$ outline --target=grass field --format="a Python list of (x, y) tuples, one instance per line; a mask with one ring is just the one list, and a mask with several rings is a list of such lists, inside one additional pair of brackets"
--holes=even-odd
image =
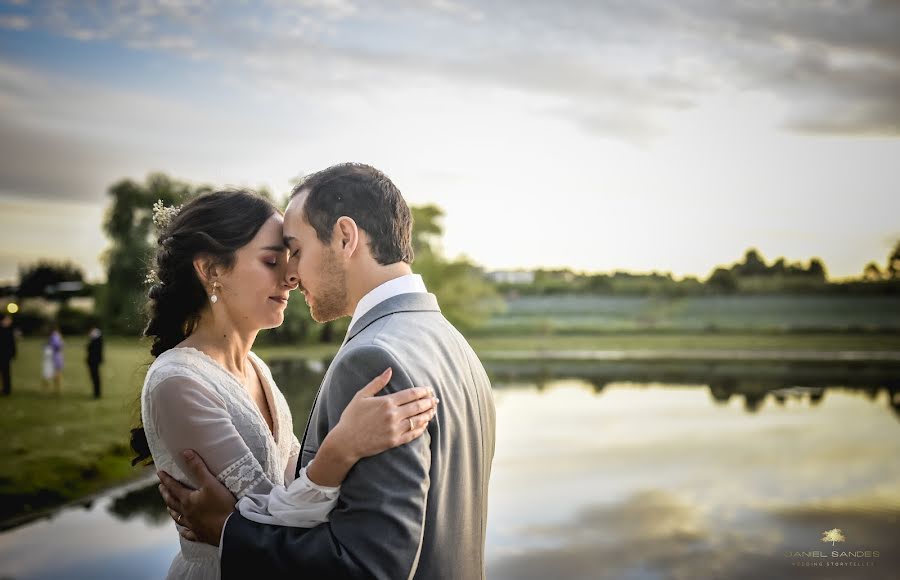
[[(66, 341), (66, 364), (61, 395), (52, 394), (52, 387), (43, 388), (40, 377), (42, 340), (28, 339), (19, 342), (19, 354), (12, 366), (13, 392), (12, 397), (0, 398), (0, 421), (4, 440), (0, 448), (0, 520), (81, 497), (110, 485), (142, 474), (141, 469), (131, 468), (128, 435), (138, 416), (138, 399), (144, 375), (151, 361), (146, 344), (133, 339), (108, 339), (102, 373), (103, 397), (94, 401), (85, 359), (85, 340), (69, 337)], [(259, 350), (264, 357), (309, 356), (321, 357), (334, 352), (336, 346), (295, 348), (279, 347)]]
[[(4, 434), (0, 454), (0, 521), (31, 514), (37, 510), (86, 496), (103, 488), (144, 473), (130, 466), (129, 430), (137, 420), (137, 402), (143, 378), (150, 361), (147, 344), (134, 339), (108, 338), (103, 371), (104, 393), (100, 400), (93, 400), (84, 356), (85, 340), (69, 337), (66, 341), (66, 362), (64, 386), (59, 397), (43, 387), (40, 380), (41, 339), (20, 340), (19, 355), (13, 365), (13, 395), (8, 398), (0, 398), (0, 424)], [(619, 332), (615, 333), (474, 337), (472, 343), (477, 351), (497, 355), (503, 351), (578, 350), (728, 349), (900, 351), (900, 335), (890, 332), (878, 333), (660, 333)], [(335, 353), (337, 345), (300, 347), (286, 346), (258, 348), (257, 352), (266, 360), (297, 357), (322, 358)]]
[(763, 295), (739, 296), (652, 297), (604, 296), (534, 296), (508, 300), (506, 310), (492, 317), (482, 331), (486, 335), (517, 335), (543, 332), (553, 334), (640, 331), (696, 332), (701, 331), (750, 332), (792, 332), (796, 331), (845, 332), (875, 331), (900, 333), (900, 296)]

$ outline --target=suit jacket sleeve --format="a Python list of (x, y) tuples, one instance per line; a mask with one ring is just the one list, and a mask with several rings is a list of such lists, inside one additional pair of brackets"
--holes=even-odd
[[(229, 517), (224, 531), (221, 567), (223, 579), (248, 577), (337, 578), (380, 578), (393, 580), (413, 577), (416, 570), (423, 536), (431, 459), (430, 436), (427, 431), (423, 436), (407, 444), (361, 460), (349, 473), (341, 488), (340, 499), (328, 522), (310, 529), (280, 527), (252, 522), (235, 513)], [(337, 359), (330, 381), (324, 388), (310, 429), (331, 430), (339, 420), (342, 412), (356, 392), (389, 366), (393, 369), (392, 379), (384, 391), (389, 393), (412, 387), (413, 383), (406, 371), (387, 350), (376, 346), (360, 346)], [(316, 449), (303, 449), (305, 454)]]

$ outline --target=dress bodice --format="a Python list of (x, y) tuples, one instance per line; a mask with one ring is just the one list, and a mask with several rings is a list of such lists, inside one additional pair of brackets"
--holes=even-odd
[[(252, 351), (249, 357), (260, 378), (274, 424), (271, 431), (253, 399), (237, 379), (215, 360), (196, 348), (172, 348), (161, 354), (148, 370), (141, 395), (141, 415), (148, 443), (156, 468), (165, 471), (186, 485), (197, 486), (185, 472), (181, 453), (189, 448), (198, 452), (212, 472), (239, 500), (247, 494), (268, 494), (271, 488), (291, 483), (299, 453), (299, 443), (293, 433), (292, 417), (286, 401), (274, 382), (267, 366)], [(170, 578), (219, 578), (219, 557), (217, 548), (181, 538), (181, 559), (176, 558), (169, 573)]]

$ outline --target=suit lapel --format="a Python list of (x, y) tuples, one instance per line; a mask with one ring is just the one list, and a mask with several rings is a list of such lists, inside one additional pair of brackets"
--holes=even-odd
[[(374, 307), (358, 320), (348, 332), (334, 360), (336, 360), (346, 345), (366, 328), (378, 320), (400, 312), (441, 312), (434, 294), (418, 292), (416, 293), (407, 293), (394, 296), (380, 303)], [(326, 382), (328, 373), (319, 388), (310, 411), (301, 445), (300, 456), (297, 462), (295, 477), (299, 477), (305, 447), (313, 415)]]
[(346, 336), (341, 348), (373, 323), (380, 319), (397, 313), (422, 311), (441, 312), (434, 294), (429, 293), (417, 292), (415, 293), (407, 293), (394, 296), (378, 304), (357, 320)]

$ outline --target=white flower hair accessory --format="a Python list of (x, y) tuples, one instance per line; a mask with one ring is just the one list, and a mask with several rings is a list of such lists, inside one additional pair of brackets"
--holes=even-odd
[(153, 206), (153, 214), (152, 219), (159, 232), (161, 232), (166, 229), (174, 218), (178, 215), (182, 208), (182, 206), (166, 206), (162, 200), (158, 200)]
[[(152, 207), (152, 220), (158, 232), (162, 233), (167, 229), (173, 219), (178, 215), (183, 206), (166, 206), (162, 200), (157, 200)], [(148, 285), (156, 284), (161, 282), (155, 269), (150, 269), (147, 273), (144, 283)]]

